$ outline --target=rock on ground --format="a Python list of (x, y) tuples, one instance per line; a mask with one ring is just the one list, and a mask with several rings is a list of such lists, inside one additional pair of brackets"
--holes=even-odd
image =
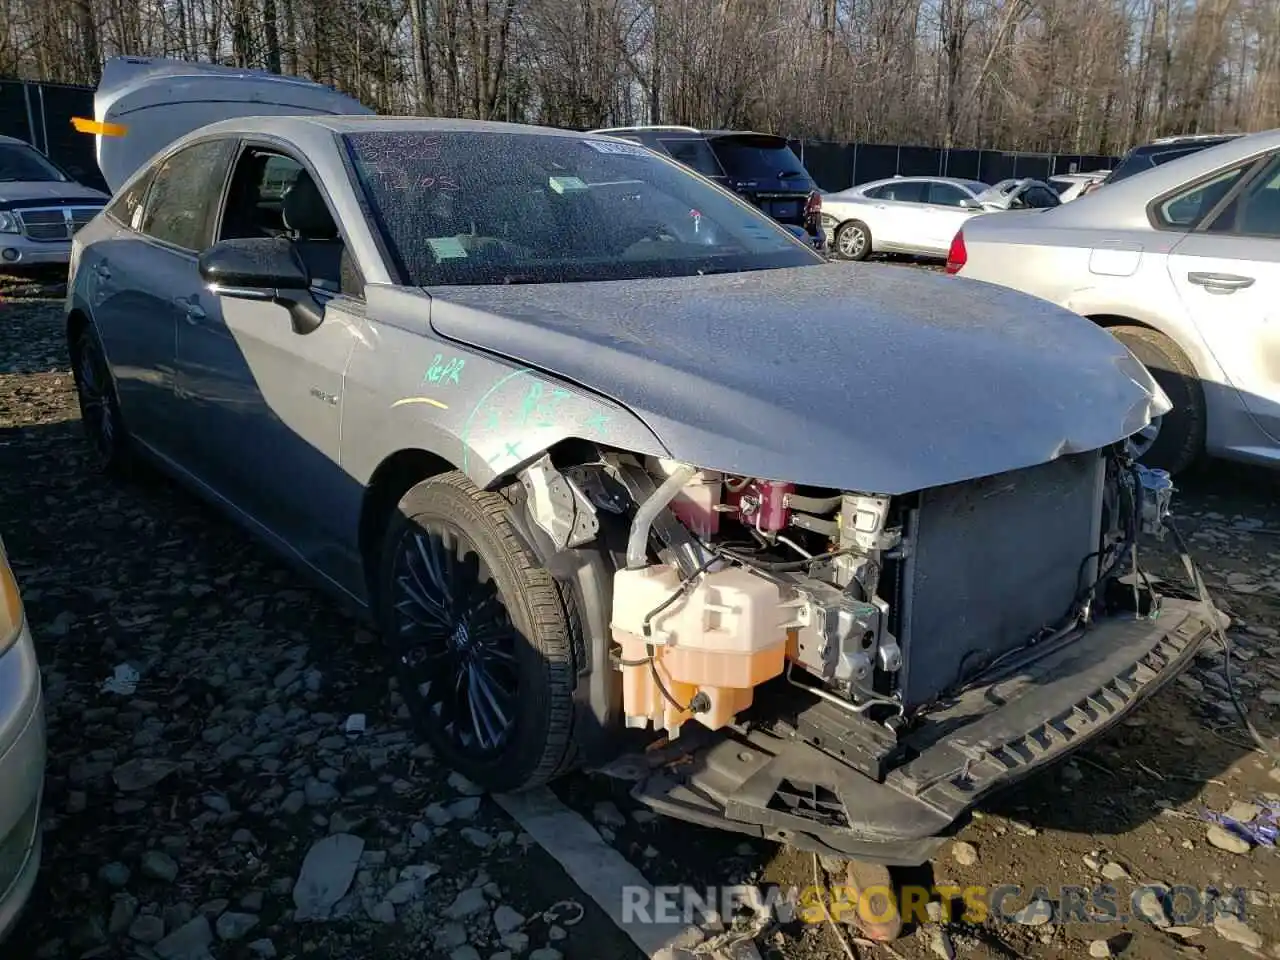
[(313, 844), (307, 854), (293, 889), (293, 896), (296, 907), (295, 920), (327, 918), (333, 908), (347, 892), (355, 875), (364, 847), (363, 838), (348, 834), (333, 834)]

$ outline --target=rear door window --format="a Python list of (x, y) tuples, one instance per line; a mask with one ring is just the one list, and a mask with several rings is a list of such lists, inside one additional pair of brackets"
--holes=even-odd
[[(1167, 229), (1178, 230), (1189, 230), (1194, 228), (1231, 190), (1250, 164), (1245, 164), (1220, 173), (1196, 184), (1158, 203), (1153, 212), (1158, 225)], [(1214, 229), (1225, 220), (1221, 215), (1215, 223)]]
[(108, 216), (127, 227), (137, 230), (140, 226), (144, 200), (155, 173), (155, 168), (145, 172), (131, 184), (127, 186), (115, 197), (106, 210)]
[(926, 199), (928, 184), (920, 181), (904, 181), (904, 182), (888, 184), (880, 189), (877, 195), (877, 199), (890, 200), (900, 202), (924, 203)]
[(722, 177), (724, 172), (716, 158), (715, 154), (707, 142), (701, 139), (660, 139), (660, 143), (673, 158), (705, 176)]
[(1276, 239), (1280, 237), (1280, 156), (1274, 156), (1264, 171), (1250, 182), (1214, 219), (1207, 229), (1209, 233)]
[(199, 142), (183, 148), (160, 163), (154, 175), (139, 229), (143, 234), (185, 250), (200, 251), (210, 244), (212, 224), (221, 197), (226, 175), (237, 141), (226, 138)]

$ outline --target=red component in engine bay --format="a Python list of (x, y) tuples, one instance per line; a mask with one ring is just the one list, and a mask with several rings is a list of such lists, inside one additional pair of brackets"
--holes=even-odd
[(785, 498), (796, 489), (794, 483), (751, 480), (726, 483), (726, 503), (737, 508), (739, 518), (743, 524), (767, 532), (774, 532), (784, 529), (789, 522), (791, 510), (785, 503)]

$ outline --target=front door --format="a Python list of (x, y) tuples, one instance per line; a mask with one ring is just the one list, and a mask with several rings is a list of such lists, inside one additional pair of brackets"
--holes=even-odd
[(975, 212), (963, 207), (964, 202), (973, 198), (967, 192), (955, 184), (932, 180), (928, 185), (927, 202), (930, 212), (927, 219), (927, 241), (930, 247), (942, 253), (948, 250), (953, 239), (963, 225)]
[(324, 304), (324, 321), (312, 333), (295, 334), (288, 310), (280, 305), (202, 293), (199, 308), (178, 327), (178, 391), (203, 448), (201, 476), (223, 496), (318, 569), (341, 581), (348, 558), (339, 545), (349, 531), (339, 528), (359, 490), (341, 468), (339, 451), (344, 373), (353, 348), (365, 327), (359, 284), (341, 277), (342, 239), (299, 236), (282, 211), (282, 196), (310, 175), (299, 161), (281, 150), (248, 145), (238, 158), (220, 220), (219, 239), (293, 234), (312, 275), (314, 297)]
[[(1280, 154), (1255, 176), (1208, 222), (1191, 231), (1176, 245), (1168, 259), (1169, 275), (1188, 313), (1227, 378), (1260, 426), (1274, 440), (1280, 441)], [(1190, 195), (1165, 202), (1169, 217), (1196, 206), (1202, 208), (1198, 198)], [(1215, 181), (1194, 190), (1214, 193), (1219, 199), (1241, 174), (1233, 171), (1223, 175), (1224, 185)]]

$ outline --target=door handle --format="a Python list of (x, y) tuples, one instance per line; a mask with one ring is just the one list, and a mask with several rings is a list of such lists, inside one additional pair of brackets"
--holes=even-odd
[(1240, 275), (1199, 272), (1192, 272), (1187, 275), (1188, 282), (1202, 286), (1210, 293), (1221, 294), (1228, 294), (1240, 289), (1247, 288), (1255, 282), (1255, 278)]
[(175, 297), (174, 301), (176, 305), (182, 308), (187, 322), (193, 324), (205, 319), (207, 315), (206, 311), (193, 299), (189, 299), (181, 297)]

